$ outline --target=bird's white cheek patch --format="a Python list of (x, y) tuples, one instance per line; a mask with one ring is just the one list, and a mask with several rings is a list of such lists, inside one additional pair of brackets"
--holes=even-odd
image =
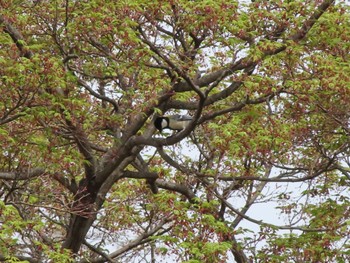
[(163, 128), (167, 127), (168, 125), (167, 121), (164, 119), (162, 119), (161, 126)]

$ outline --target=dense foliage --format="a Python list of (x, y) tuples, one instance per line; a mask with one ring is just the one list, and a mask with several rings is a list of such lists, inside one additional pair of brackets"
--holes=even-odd
[[(346, 262), (350, 257), (349, 237), (350, 135), (350, 12), (343, 1), (320, 0), (276, 1), (186, 1), (102, 1), (48, 0), (34, 1), (0, 1), (0, 138), (2, 145), (0, 156), (0, 261), (13, 262), (300, 262)], [(175, 113), (188, 114), (195, 118), (185, 130), (175, 133), (154, 131), (153, 121), (156, 116)]]

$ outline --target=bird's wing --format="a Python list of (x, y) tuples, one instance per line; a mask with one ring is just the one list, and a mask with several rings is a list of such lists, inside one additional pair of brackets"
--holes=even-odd
[(189, 121), (193, 119), (191, 116), (187, 115), (183, 115), (175, 114), (177, 115), (167, 116), (170, 118), (175, 119), (181, 121)]

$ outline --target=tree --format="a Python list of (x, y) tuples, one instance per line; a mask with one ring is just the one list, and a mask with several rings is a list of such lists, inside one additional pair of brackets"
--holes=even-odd
[[(2, 1), (0, 45), (1, 100), (0, 133), (2, 147), (0, 161), (1, 197), (0, 260), (8, 262), (120, 262), (155, 262), (165, 257), (184, 262), (224, 262), (233, 258), (237, 262), (345, 262), (350, 253), (346, 243), (348, 234), (350, 162), (349, 157), (349, 131), (350, 71), (349, 62), (350, 40), (349, 9), (344, 4), (329, 0), (319, 1), (161, 1), (44, 1)], [(157, 134), (153, 125), (155, 116), (184, 112), (193, 116), (193, 120), (185, 130), (174, 134)], [(247, 214), (259, 203), (276, 206), (286, 221), (284, 226), (262, 221)], [(261, 229), (253, 233), (241, 224), (247, 220)]]

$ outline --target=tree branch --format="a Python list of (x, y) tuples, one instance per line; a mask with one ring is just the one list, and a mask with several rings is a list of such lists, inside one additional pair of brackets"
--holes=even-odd
[(37, 177), (42, 175), (45, 173), (45, 169), (43, 168), (37, 168), (33, 169), (29, 169), (25, 172), (0, 172), (0, 179), (7, 180), (25, 180)]
[(93, 96), (103, 101), (105, 101), (111, 104), (116, 112), (118, 112), (119, 108), (118, 103), (114, 100), (106, 96), (104, 96), (96, 92), (91, 88), (90, 87), (85, 81), (78, 77), (77, 76), (77, 81), (79, 85), (83, 87)]
[[(166, 224), (172, 221), (168, 218), (165, 218), (156, 225), (133, 240), (123, 246), (114, 252), (108, 255), (108, 258), (114, 259), (132, 249), (138, 246), (151, 241), (154, 239), (150, 239), (151, 236), (155, 234), (163, 228), (165, 224)], [(93, 260), (87, 260), (89, 261), (83, 260), (78, 263), (102, 263), (106, 261), (105, 257), (103, 257)], [(171, 230), (172, 226), (170, 226), (162, 230), (162, 234), (163, 234)]]
[[(106, 260), (111, 263), (117, 263), (117, 261), (113, 260), (110, 256), (94, 246), (85, 240), (83, 242), (84, 246), (85, 245), (91, 250), (99, 255)], [(104, 261), (102, 262), (106, 262), (107, 261)]]
[[(16, 256), (12, 256), (14, 257), (21, 261), (28, 261), (30, 263), (38, 263), (42, 262), (41, 260), (29, 257), (27, 257), (19, 255), (14, 255)], [(0, 255), (0, 261), (3, 262), (8, 262), (8, 261), (10, 257), (5, 257), (4, 255)]]
[(215, 190), (216, 191), (211, 190), (215, 195), (218, 199), (225, 203), (226, 206), (233, 212), (238, 216), (251, 222), (258, 225), (262, 225), (269, 226), (273, 228), (284, 230), (298, 230), (306, 232), (320, 232), (327, 231), (330, 229), (324, 228), (310, 229), (310, 228), (299, 226), (280, 225), (276, 225), (269, 223), (267, 223), (262, 220), (257, 220), (251, 217), (246, 215), (246, 211), (242, 212), (232, 206), (232, 204), (230, 203), (221, 195)]
[(33, 53), (26, 47), (24, 43), (24, 39), (21, 33), (7, 21), (4, 17), (5, 16), (0, 15), (0, 24), (3, 24), (4, 30), (7, 34), (8, 33), (16, 45), (19, 51), (20, 51), (20, 55), (29, 59), (33, 57)]
[(195, 203), (195, 200), (196, 196), (192, 190), (188, 187), (186, 185), (180, 184), (175, 183), (166, 181), (162, 179), (157, 179), (155, 182), (156, 185), (160, 188), (168, 190), (177, 192), (183, 195), (188, 199), (190, 203)]
[(317, 21), (328, 8), (333, 4), (334, 4), (335, 0), (325, 0), (318, 6), (315, 12), (311, 15), (309, 19), (304, 22), (300, 30), (296, 33), (288, 37), (290, 39), (294, 41), (297, 41), (302, 40), (314, 25)]

